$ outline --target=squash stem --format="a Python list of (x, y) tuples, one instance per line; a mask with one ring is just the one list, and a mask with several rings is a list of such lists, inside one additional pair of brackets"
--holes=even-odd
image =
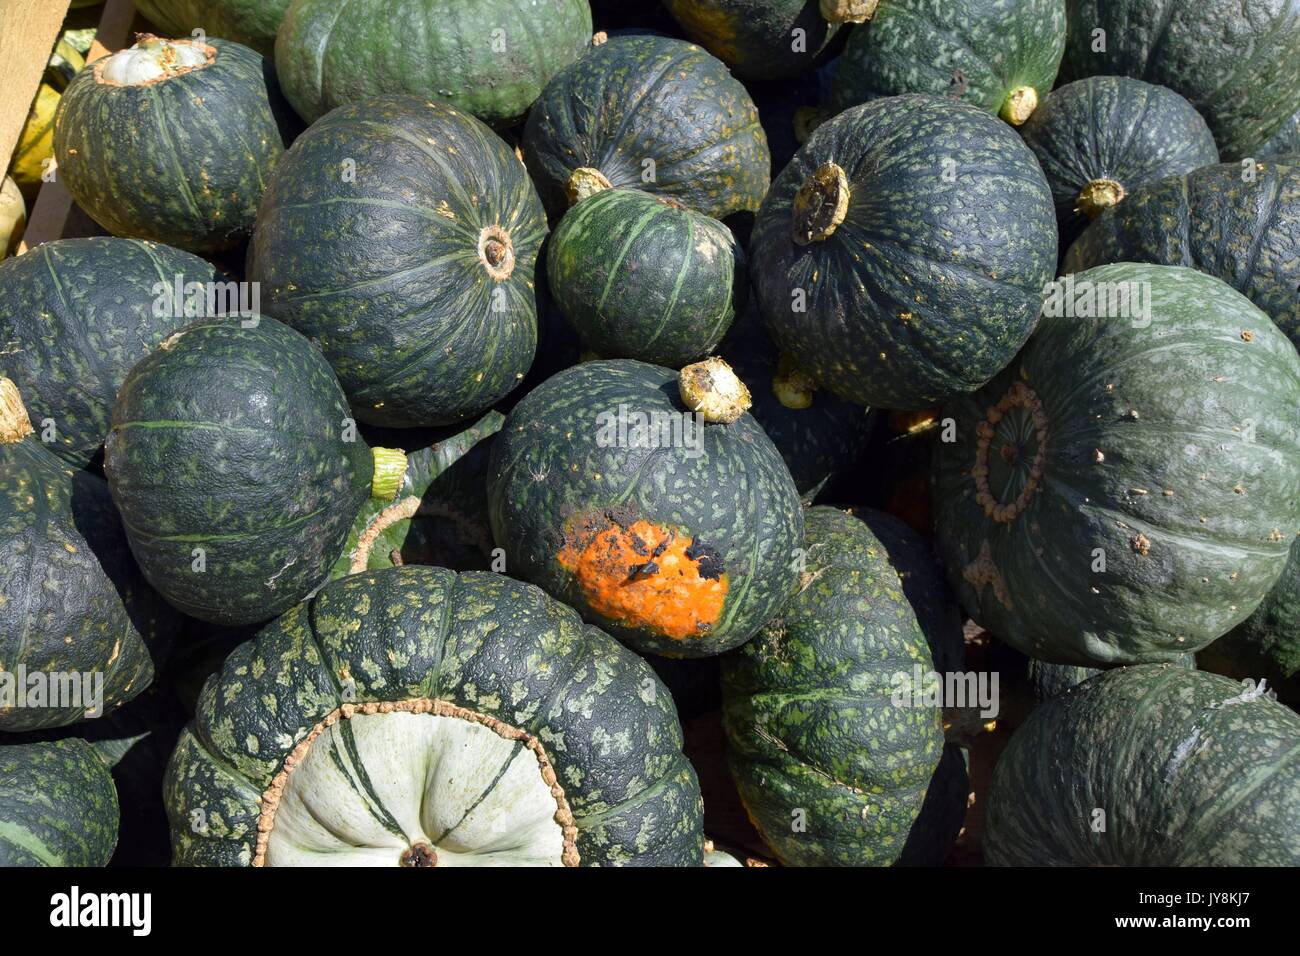
[(393, 498), (401, 486), (407, 467), (407, 458), (402, 450), (376, 447), (372, 449), (374, 463), (371, 496), (381, 501)]
[(749, 390), (725, 361), (717, 357), (711, 357), (683, 368), (679, 374), (679, 390), (682, 400), (691, 410), (700, 413), (706, 422), (719, 423), (732, 423), (739, 419), (751, 406), (751, 396)]
[(850, 196), (850, 187), (844, 170), (832, 161), (819, 167), (802, 185), (793, 200), (792, 217), (792, 240), (800, 245), (806, 245), (829, 238), (846, 218)]
[(1112, 179), (1100, 178), (1091, 181), (1080, 192), (1076, 208), (1090, 219), (1094, 219), (1104, 211), (1120, 202), (1126, 196), (1126, 191), (1121, 183)]
[(570, 207), (597, 193), (612, 188), (612, 183), (600, 170), (590, 167), (579, 167), (571, 173), (565, 188)]
[(1038, 94), (1032, 86), (1021, 85), (1011, 90), (1003, 104), (999, 113), (1000, 118), (1014, 126), (1021, 126), (1027, 121), (1037, 107), (1039, 102)]
[(874, 14), (879, 4), (879, 0), (820, 0), (820, 10), (823, 17), (830, 24), (856, 23), (863, 23), (869, 20)]
[(788, 354), (782, 353), (779, 359), (776, 371), (771, 381), (771, 386), (774, 394), (784, 407), (794, 410), (809, 409), (813, 403), (816, 386), (812, 378), (796, 366)]
[(15, 444), (34, 432), (29, 416), (16, 385), (8, 378), (0, 377), (0, 444)]

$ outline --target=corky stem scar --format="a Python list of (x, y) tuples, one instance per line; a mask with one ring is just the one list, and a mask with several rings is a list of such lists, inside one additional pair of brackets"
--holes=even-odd
[[(977, 445), (975, 463), (970, 472), (976, 486), (976, 500), (987, 516), (1000, 523), (1010, 523), (1023, 512), (1040, 486), (1045, 462), (1048, 437), (1047, 416), (1040, 399), (1028, 385), (1018, 381), (987, 411), (985, 419), (976, 425)], [(1028, 479), (1015, 499), (1009, 504), (1003, 504), (994, 496), (989, 483), (989, 449), (999, 431), (998, 426), (1008, 412), (1020, 407), (1030, 413), (1036, 444), (1033, 458), (1028, 467)], [(1014, 467), (1021, 463), (1023, 449), (1008, 442), (999, 448), (999, 454), (1004, 464)]]

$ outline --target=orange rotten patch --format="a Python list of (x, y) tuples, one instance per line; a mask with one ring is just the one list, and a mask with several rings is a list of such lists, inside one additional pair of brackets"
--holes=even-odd
[(624, 525), (606, 515), (573, 525), (567, 532), (557, 560), (574, 576), (589, 607), (606, 618), (629, 626), (649, 628), (676, 640), (706, 635), (718, 621), (724, 606), (729, 584), (719, 552), (685, 535), (640, 519)]

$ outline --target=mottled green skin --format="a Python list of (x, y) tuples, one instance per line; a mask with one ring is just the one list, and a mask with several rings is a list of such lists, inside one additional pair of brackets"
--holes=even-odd
[(1274, 682), (1300, 675), (1300, 538), (1295, 538), (1292, 544), (1289, 559), (1280, 579), (1257, 609), (1245, 622), (1205, 649), (1204, 655), (1210, 663), (1223, 662), (1228, 665), (1224, 670), (1231, 673), (1243, 673)]
[[(326, 579), (369, 492), (374, 470), (372, 455), (361, 437), (350, 434), (347, 404), (329, 366), (309, 341), (273, 319), (259, 317), (251, 329), (237, 319), (202, 320), (187, 328), (132, 369), (119, 394), (106, 447), (105, 469), (134, 554), (150, 583), (174, 606), (197, 618), (221, 625), (263, 621), (293, 606)], [(196, 571), (194, 549), (202, 549), (206, 570)]]
[(0, 262), (0, 373), (16, 383), (38, 434), (44, 431), (43, 421), (53, 420), (55, 438), (45, 446), (74, 467), (85, 467), (94, 459), (108, 432), (112, 403), (133, 364), (191, 319), (156, 307), (160, 283), (171, 289), (178, 278), (184, 283), (221, 281), (217, 270), (196, 256), (159, 244), (107, 237), (58, 240), (42, 244), (25, 255)]
[[(1125, 75), (1168, 87), (1188, 99), (1206, 119), (1225, 160), (1251, 155), (1300, 107), (1300, 7), (1291, 0), (1206, 0), (1192, 4), (1181, 0), (1068, 0), (1067, 46), (1061, 72), (1068, 80), (1093, 75)], [(1105, 51), (1093, 53), (1093, 30), (1105, 29)]]
[[(770, 181), (770, 152), (751, 96), (722, 63), (696, 45), (665, 37), (639, 35), (613, 37), (552, 78), (529, 116), (521, 145), (524, 158), (550, 215), (557, 218), (569, 204), (564, 189), (573, 170), (584, 167), (599, 169), (612, 185), (668, 195), (715, 219), (759, 208)], [(653, 178), (648, 180), (646, 161), (653, 161)]]
[(1219, 161), (1218, 151), (1208, 126), (1192, 105), (1172, 90), (1126, 77), (1097, 76), (1069, 83), (1050, 93), (1020, 131), (1044, 170), (1056, 206), (1061, 245), (1069, 245), (1091, 221), (1078, 207), (1080, 192), (1093, 180), (1114, 180), (1129, 194), (1164, 177), (1183, 174)]
[(269, 57), (273, 55), (276, 31), (292, 0), (135, 0), (136, 9), (167, 36), (188, 37), (198, 28), (209, 36), (227, 39), (246, 45)]
[[(200, 697), (194, 723), (184, 732), (170, 765), (165, 787), (176, 865), (248, 865), (253, 857), (260, 797), (295, 744), (340, 704), (436, 698), (483, 713), (534, 734), (545, 747), (576, 820), (580, 865), (702, 865), (702, 806), (695, 774), (681, 750), (683, 735), (669, 694), (646, 663), (535, 587), (483, 571), (457, 574), (442, 568), (406, 567), (356, 575), (328, 585), (310, 602), (293, 609), (234, 652)], [(204, 833), (191, 826), (194, 820), (207, 821)]]
[(693, 210), (676, 207), (651, 194), (633, 189), (610, 189), (584, 200), (564, 215), (549, 244), (547, 277), (554, 301), (587, 347), (603, 358), (628, 358), (678, 368), (706, 357), (722, 339), (747, 288), (743, 253), (727, 226)]
[[(153, 653), (161, 653), (176, 631), (177, 619), (140, 577), (104, 480), (88, 472), (72, 468), (52, 455), (33, 435), (18, 442), (0, 445), (0, 670), (17, 677), (20, 664), (29, 672), (102, 673), (105, 713), (142, 692), (154, 678)], [(71, 724), (84, 718), (85, 707), (6, 707), (0, 701), (0, 731), (13, 732)]]
[[(923, 94), (882, 99), (849, 110), (820, 126), (772, 186), (756, 222), (751, 245), (751, 271), (763, 318), (775, 342), (825, 387), (845, 399), (878, 408), (920, 409), (978, 388), (1005, 367), (1032, 332), (1057, 256), (1055, 216), (1047, 183), (1033, 155), (1009, 126), (974, 107)], [(823, 164), (832, 161), (844, 169), (851, 190), (846, 218), (828, 238), (799, 246), (792, 237), (792, 202), (805, 181)], [(796, 291), (803, 290), (805, 310), (797, 311)]]
[(807, 563), (801, 590), (757, 638), (723, 660), (723, 716), (730, 769), (748, 813), (768, 845), (786, 865), (892, 865), (901, 854), (942, 754), (943, 736), (939, 709), (894, 704), (895, 674), (905, 675), (910, 688), (915, 664), (925, 673), (934, 668), (927, 642), (884, 545), (872, 534), (870, 520), (820, 506), (807, 513)]
[[(821, 14), (819, 0), (665, 0), (664, 4), (690, 39), (698, 43), (727, 64), (735, 75), (746, 81), (793, 78), (812, 69), (830, 41), (838, 34), (840, 26), (829, 24)], [(802, 30), (802, 49), (795, 50), (795, 30)]]
[[(1061, 695), (1071, 688), (1103, 672), (1102, 669), (1070, 665), (1054, 664), (1027, 658), (1027, 676), (1029, 687), (1035, 702), (1040, 704), (1045, 701)], [(1188, 670), (1196, 670), (1196, 657), (1192, 654), (1186, 654), (1172, 662), (1173, 666), (1181, 667)]]
[(853, 29), (837, 68), (833, 98), (837, 112), (876, 98), (911, 93), (945, 94), (997, 115), (1014, 89), (1029, 85), (1041, 100), (1053, 86), (1065, 46), (1065, 0), (882, 0), (870, 21)]
[(0, 745), (0, 867), (101, 867), (107, 864), (117, 842), (119, 806), (109, 769), (90, 744), (75, 737), (57, 742)]
[(1255, 151), (1256, 156), (1262, 157), (1292, 154), (1300, 154), (1300, 112), (1297, 112), (1283, 124), (1273, 136)]
[[(247, 261), (249, 279), (261, 282), (262, 309), (317, 341), (337, 373), (358, 418), (369, 424), (398, 427), (450, 424), (476, 416), (514, 388), (531, 363), (537, 343), (536, 260), (547, 229), (544, 213), (524, 168), (506, 144), (473, 117), (449, 105), (398, 96), (342, 107), (311, 127), (288, 152), (267, 189)], [(492, 225), (509, 232), (516, 263), (507, 278), (494, 278), (479, 251), (481, 233)]]
[[(1295, 759), (1300, 737), (1300, 716), (1265, 696), (1252, 699), (1241, 684), (1218, 676), (1168, 665), (1144, 665), (1110, 671), (1036, 708), (999, 757), (988, 796), (984, 849), (986, 862), (998, 866), (1300, 866), (1300, 766)], [(1097, 810), (1104, 811), (1104, 832), (1093, 830)]]
[[(678, 395), (677, 372), (630, 360), (591, 361), (560, 372), (529, 393), (512, 411), (494, 443), (489, 468), (489, 507), (494, 539), (506, 552), (508, 573), (537, 584), (580, 611), (586, 618), (641, 651), (676, 657), (709, 657), (744, 643), (782, 606), (797, 585), (794, 555), (803, 538), (803, 518), (798, 493), (778, 452), (753, 418), (746, 413), (732, 424), (711, 423), (703, 425), (703, 454), (677, 443), (657, 448), (602, 446), (602, 415), (617, 416), (620, 404), (632, 412), (680, 416), (689, 412)], [(698, 543), (716, 550), (730, 582), (721, 617), (707, 633), (677, 639), (604, 617), (590, 608), (572, 575), (559, 562), (566, 521), (613, 510), (651, 523), (679, 529)]]
[(422, 500), (415, 519), (405, 519), (392, 524), (376, 538), (366, 568), (371, 571), (394, 566), (394, 551), (402, 564), (434, 565), (455, 570), (490, 570), (493, 547), (486, 496), (486, 480), (491, 443), (504, 421), (502, 414), (491, 410), (477, 423), (454, 436), (408, 454), (406, 471), (398, 491), (388, 500), (368, 498), (350, 529), (344, 549), (329, 574), (332, 580), (348, 575), (359, 536), (367, 529), (381, 511), (414, 495)]
[(964, 824), (971, 790), (966, 756), (961, 745), (944, 744), (941, 758), (927, 789), (920, 811), (908, 834), (904, 847), (895, 865), (910, 867), (941, 867), (948, 858)]
[(274, 86), (268, 86), (267, 64), (259, 54), (234, 42), (210, 39), (217, 53), (213, 64), (146, 86), (119, 86), (97, 82), (95, 69), (82, 70), (63, 94), (56, 118), (54, 146), (60, 177), (80, 207), (114, 235), (154, 240), (194, 252), (211, 252), (231, 248), (248, 238), (269, 176), (285, 150), (292, 130), (281, 126), (286, 110)]
[[(1151, 323), (1143, 329), (1127, 318), (1046, 317), (1014, 365), (985, 389), (943, 408), (956, 425), (955, 439), (939, 443), (935, 484), (939, 549), (963, 604), (977, 622), (1022, 652), (1048, 662), (1096, 667), (1125, 663), (1170, 661), (1205, 646), (1246, 618), (1270, 590), (1284, 567), (1300, 498), (1300, 361), (1293, 346), (1249, 301), (1217, 280), (1184, 268), (1125, 263), (1088, 270), (1076, 281), (1145, 283), (1151, 294)], [(976, 498), (977, 425), (1017, 381), (1030, 387), (1042, 403), (1047, 435), (1041, 480), (1023, 510), (1010, 522), (994, 521)], [(1039, 444), (1026, 409), (1013, 406), (996, 425), (988, 452), (988, 484), (994, 503), (1011, 506), (1026, 485)], [(991, 576), (995, 570), (1005, 587), (1001, 599)], [(984, 549), (992, 566), (976, 563)]]
[(276, 64), (285, 94), (299, 114), (310, 124), (337, 106), (395, 93), (446, 100), (496, 127), (506, 127), (522, 119), (551, 76), (578, 58), (592, 41), (592, 18), (587, 0), (478, 0), (470, 4), (458, 0), (295, 0), (285, 15), (276, 42)]
[(1252, 300), (1300, 347), (1300, 260), (1295, 253), (1300, 240), (1300, 155), (1257, 164), (1254, 182), (1243, 181), (1243, 167), (1234, 163), (1206, 167), (1182, 176), (1169, 177), (1147, 185), (1098, 218), (1069, 249), (1062, 264), (1064, 273), (1077, 272), (1108, 262), (1138, 261), (1191, 267), (1221, 279)]

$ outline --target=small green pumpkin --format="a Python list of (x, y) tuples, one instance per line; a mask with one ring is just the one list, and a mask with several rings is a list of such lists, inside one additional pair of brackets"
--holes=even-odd
[(92, 746), (76, 737), (57, 741), (25, 744), (0, 744), (0, 867), (106, 867), (117, 842), (119, 809), (116, 791), (108, 768)]
[(171, 36), (189, 36), (196, 30), (246, 45), (269, 57), (273, 55), (277, 30), (292, 0), (135, 0), (136, 9), (165, 34)]
[(1300, 536), (1293, 540), (1286, 567), (1274, 588), (1249, 618), (1203, 651), (1202, 656), (1212, 670), (1278, 682), (1300, 676)]
[(249, 48), (223, 40), (168, 40), (142, 35), (134, 46), (103, 58), (76, 76), (60, 100), (53, 142), (60, 176), (79, 205), (114, 235), (155, 240), (194, 252), (215, 252), (237, 245), (249, 236), (266, 181), (288, 144), (292, 130), (284, 121), (287, 111), (268, 75), (264, 59)]
[(747, 286), (743, 253), (727, 227), (669, 197), (628, 189), (609, 189), (584, 200), (565, 214), (549, 243), (547, 277), (554, 301), (587, 347), (603, 358), (629, 358), (678, 368), (709, 355), (727, 331)]
[(702, 866), (702, 804), (671, 697), (646, 663), (536, 588), (496, 574), (408, 566), (358, 574), (330, 584), (237, 649), (207, 686), (171, 760), (165, 788), (176, 865), (567, 866), (631, 865)]

